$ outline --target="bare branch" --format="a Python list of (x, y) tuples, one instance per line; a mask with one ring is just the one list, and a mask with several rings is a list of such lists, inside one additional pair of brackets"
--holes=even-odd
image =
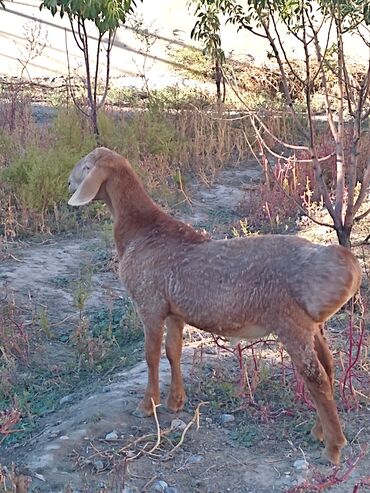
[(304, 146), (289, 144), (283, 141), (273, 134), (271, 131), (265, 124), (258, 114), (254, 115), (254, 116), (258, 121), (259, 123), (268, 134), (278, 143), (282, 145), (287, 148), (295, 150), (302, 150), (307, 151), (310, 149), (306, 146)]
[(305, 138), (308, 139), (309, 136), (306, 130), (300, 122), (294, 109), (293, 102), (289, 91), (289, 87), (285, 71), (284, 66), (274, 40), (271, 35), (268, 24), (262, 20), (262, 24), (265, 30), (266, 36), (274, 53), (274, 55), (279, 67), (286, 99), (289, 110), (297, 126)]
[[(322, 70), (321, 74), (321, 79), (323, 87), (324, 92), (326, 113), (330, 129), (335, 140), (337, 137), (337, 130), (334, 121), (332, 113), (331, 106), (329, 98), (329, 93), (327, 80), (325, 70)], [(314, 43), (315, 47), (316, 55), (319, 65), (323, 64), (324, 59), (321, 52), (320, 44), (318, 39), (317, 32), (313, 29), (314, 37)]]
[[(303, 45), (305, 55), (306, 75), (306, 85), (305, 89), (306, 97), (306, 103), (309, 127), (309, 137), (311, 157), (315, 174), (316, 180), (328, 211), (333, 220), (336, 230), (341, 226), (337, 215), (332, 203), (328, 189), (322, 174), (322, 170), (317, 155), (316, 142), (313, 117), (312, 113), (311, 100), (310, 75), (310, 60), (306, 38), (306, 23), (304, 14), (302, 14)], [(316, 46), (317, 37), (316, 34), (313, 38)]]
[(113, 46), (116, 33), (116, 30), (110, 30), (109, 33), (108, 43), (106, 51), (106, 71), (105, 86), (103, 94), (97, 108), (99, 109), (104, 105), (107, 95), (109, 87), (110, 67), (110, 56), (111, 50)]
[(98, 81), (99, 69), (100, 49), (101, 43), (103, 35), (99, 32), (98, 40), (97, 44), (96, 57), (95, 71), (93, 85), (94, 83), (93, 99), (95, 107), (96, 107), (97, 101), (97, 95)]
[[(274, 28), (280, 48), (283, 54), (285, 62), (286, 62), (293, 76), (303, 85), (304, 81), (299, 75), (293, 67), (287, 54), (284, 48), (284, 47), (279, 31), (278, 27), (277, 27), (275, 18), (273, 14), (273, 10), (271, 8), (270, 13), (270, 17), (274, 26)], [(290, 33), (291, 32), (292, 32), (288, 25), (286, 25)]]
[[(340, 11), (337, 18), (335, 16), (335, 20), (337, 35), (337, 50), (338, 72), (338, 88), (339, 94), (338, 117), (338, 131), (336, 141), (335, 143), (337, 160), (336, 167), (336, 185), (335, 212), (342, 222), (342, 217), (344, 201), (345, 174), (344, 169), (344, 152), (343, 148), (344, 136), (344, 122), (343, 113), (344, 99), (343, 80), (342, 82), (344, 60), (342, 32), (341, 31), (341, 24)], [(348, 195), (348, 205), (353, 202), (353, 197), (349, 186)]]
[(77, 108), (84, 116), (89, 117), (89, 115), (78, 102), (76, 97), (74, 91), (71, 78), (71, 73), (70, 64), (69, 53), (67, 37), (67, 31), (65, 28), (65, 42), (67, 59), (68, 73), (68, 85), (71, 96), (74, 104)]
[[(280, 159), (282, 159), (286, 161), (290, 161), (292, 156), (288, 157), (284, 156), (277, 153), (272, 150), (267, 144), (265, 140), (262, 136), (259, 130), (255, 124), (253, 120), (253, 117), (251, 117), (251, 121), (252, 125), (258, 136), (263, 146), (270, 154)], [(319, 162), (323, 162), (329, 159), (334, 156), (335, 156), (335, 152), (318, 159)], [(307, 163), (312, 163), (312, 159), (295, 159), (295, 162), (300, 164)], [(309, 148), (303, 148), (308, 151), (309, 151)]]
[[(322, 222), (313, 218), (305, 208), (291, 195), (286, 191), (277, 178), (271, 165), (267, 159), (266, 161), (274, 181), (287, 198), (293, 202), (302, 213), (303, 215), (307, 217), (316, 224), (333, 229), (335, 229), (332, 224)], [(258, 157), (249, 141), (247, 136), (243, 130), (243, 134), (248, 145), (254, 157), (263, 169), (263, 165)]]
[(366, 217), (370, 214), (370, 208), (368, 209), (363, 213), (358, 216), (354, 219), (355, 222), (359, 222), (360, 221)]
[[(360, 191), (356, 201), (353, 207), (353, 211), (352, 213), (354, 217), (366, 198), (368, 194), (368, 190), (370, 183), (370, 156), (367, 162), (366, 170), (364, 170), (364, 174), (361, 185)], [(359, 221), (368, 215), (369, 211), (368, 211), (354, 218), (354, 221)]]
[(71, 27), (71, 30), (75, 41), (78, 47), (81, 51), (84, 51), (84, 48), (83, 43), (81, 39), (81, 37), (77, 37), (77, 33), (76, 33), (73, 21), (73, 17), (70, 15), (69, 14), (69, 19)]
[[(320, 48), (321, 61), (317, 60), (319, 65), (315, 73), (312, 77), (312, 81), (314, 82), (324, 69), (325, 61), (329, 46), (331, 31), (333, 23), (333, 19), (331, 17), (326, 38), (326, 42), (323, 55)], [(317, 51), (316, 40), (321, 29), (325, 21), (324, 15), (319, 28), (315, 29), (312, 20), (307, 13), (307, 19), (313, 34), (312, 33), (312, 38), (314, 42), (315, 47), (315, 51)]]

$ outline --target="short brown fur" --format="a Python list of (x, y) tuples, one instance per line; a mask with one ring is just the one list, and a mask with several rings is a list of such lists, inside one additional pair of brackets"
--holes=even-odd
[(333, 359), (323, 332), (323, 324), (353, 296), (360, 286), (361, 270), (358, 262), (348, 249), (338, 246), (320, 246), (295, 236), (270, 235), (226, 240), (215, 240), (166, 214), (151, 200), (127, 160), (106, 148), (98, 148), (81, 160), (70, 175), (71, 205), (82, 205), (92, 200), (103, 200), (111, 210), (114, 220), (114, 237), (120, 261), (120, 277), (134, 302), (145, 329), (145, 353), (148, 366), (148, 383), (145, 395), (138, 408), (137, 415), (152, 415), (152, 401), (159, 403), (160, 397), (158, 373), (164, 324), (167, 328), (166, 352), (171, 368), (171, 385), (167, 405), (172, 412), (183, 408), (185, 396), (180, 364), (183, 326), (187, 323), (216, 334), (241, 338), (258, 338), (273, 332), (279, 336), (310, 391), (318, 412), (316, 423), (312, 430), (313, 435), (320, 440), (325, 440), (327, 458), (336, 465), (339, 461), (341, 448), (346, 444), (333, 396)]

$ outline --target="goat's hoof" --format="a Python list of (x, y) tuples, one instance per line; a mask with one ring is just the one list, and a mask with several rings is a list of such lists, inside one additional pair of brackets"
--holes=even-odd
[(347, 441), (343, 436), (343, 439), (339, 445), (326, 445), (326, 446), (323, 453), (324, 457), (328, 459), (333, 465), (339, 465), (340, 463), (341, 453), (341, 449), (346, 445)]
[[(154, 414), (153, 405), (151, 400), (148, 402), (147, 400), (143, 399), (132, 414), (137, 417), (141, 418), (148, 417), (152, 416)], [(156, 404), (156, 409), (158, 409), (158, 407)]]
[(140, 418), (144, 418), (149, 417), (153, 415), (153, 411), (149, 412), (145, 411), (139, 407), (137, 407), (132, 413), (133, 416)]
[(182, 410), (183, 409), (186, 398), (185, 394), (181, 394), (180, 396), (175, 397), (171, 395), (168, 398), (167, 403), (167, 407), (168, 411), (172, 413), (176, 413)]

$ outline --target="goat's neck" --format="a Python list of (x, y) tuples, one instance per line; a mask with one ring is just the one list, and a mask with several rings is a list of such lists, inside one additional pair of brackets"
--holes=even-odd
[(122, 256), (129, 243), (145, 232), (150, 230), (157, 218), (162, 212), (149, 196), (139, 180), (133, 173), (127, 173), (117, 174), (107, 183), (104, 199), (112, 214), (114, 221), (114, 237), (118, 255)]

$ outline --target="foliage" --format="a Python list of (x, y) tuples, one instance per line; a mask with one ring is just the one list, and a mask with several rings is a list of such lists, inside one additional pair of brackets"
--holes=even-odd
[(122, 22), (123, 25), (126, 20), (126, 16), (131, 13), (136, 5), (135, 0), (126, 0), (120, 1), (102, 0), (98, 1), (94, 0), (44, 0), (41, 4), (40, 9), (44, 8), (49, 9), (53, 16), (59, 11), (61, 18), (66, 14), (71, 19), (80, 22), (84, 20), (93, 21), (102, 35), (111, 30), (116, 30)]
[[(97, 144), (99, 141), (99, 131), (97, 117), (98, 112), (105, 102), (108, 90), (110, 75), (110, 57), (114, 42), (116, 31), (120, 25), (126, 23), (126, 17), (133, 11), (137, 4), (135, 0), (112, 1), (108, 0), (102, 0), (98, 2), (94, 0), (44, 0), (41, 4), (40, 9), (45, 8), (49, 10), (53, 16), (59, 11), (61, 17), (67, 15), (70, 23), (74, 39), (78, 47), (83, 53), (85, 68), (85, 74), (88, 109), (86, 109), (84, 103), (79, 101), (74, 92), (71, 83), (70, 88), (71, 95), (77, 108), (90, 120)], [(106, 45), (106, 65), (102, 96), (98, 98), (99, 86), (99, 78), (100, 56), (103, 39), (106, 33), (108, 37)], [(95, 59), (95, 68), (92, 67), (90, 56), (92, 50), (86, 22), (94, 22), (98, 32)]]
[(203, 41), (204, 53), (210, 57), (214, 63), (215, 79), (218, 101), (221, 102), (221, 83), (223, 83), (224, 92), (223, 97), (223, 103), (225, 100), (226, 92), (223, 72), (222, 67), (225, 61), (225, 54), (221, 46), (219, 7), (217, 2), (204, 2), (201, 0), (190, 0), (189, 3), (195, 5), (195, 13), (197, 20), (194, 27), (191, 32), (191, 37), (199, 41)]
[[(192, 90), (188, 93), (175, 89), (154, 92), (139, 111), (100, 111), (98, 118), (101, 131), (101, 143), (126, 156), (133, 164), (150, 192), (157, 195), (162, 202), (182, 201), (186, 192), (187, 172), (196, 173), (199, 178), (208, 182), (225, 164), (237, 162), (251, 155), (245, 140), (246, 134), (252, 138), (250, 122), (245, 118), (227, 121), (215, 117), (210, 101), (207, 112), (195, 110), (188, 102), (192, 97)], [(68, 231), (105, 219), (109, 216), (100, 202), (85, 208), (71, 208), (66, 205), (68, 194), (67, 179), (70, 169), (81, 156), (93, 149), (96, 144), (90, 126), (84, 117), (73, 107), (60, 107), (56, 112), (57, 116), (48, 127), (41, 127), (32, 120), (24, 118), (28, 110), (17, 116), (14, 130), (10, 130), (7, 119), (2, 120), (0, 114), (0, 181), (4, 192), (0, 197), (0, 237), (10, 239), (37, 233), (50, 233)], [(283, 137), (292, 134), (289, 118), (274, 118), (275, 132)], [(177, 111), (172, 110), (177, 105)]]
[(205, 55), (201, 50), (191, 46), (185, 46), (172, 51), (170, 51), (170, 57), (175, 69), (185, 76), (194, 79), (204, 81), (209, 80), (212, 69), (212, 61), (208, 58)]
[(198, 41), (202, 41), (204, 45), (204, 53), (214, 59), (218, 59), (222, 63), (225, 59), (225, 55), (221, 47), (220, 24), (220, 20), (219, 16), (220, 10), (217, 2), (204, 2), (201, 0), (191, 0), (188, 4), (194, 4), (195, 8), (194, 15), (198, 18), (191, 32), (191, 37)]
[(147, 111), (129, 119), (122, 119), (117, 121), (115, 117), (111, 117), (102, 113), (99, 117), (99, 122), (101, 129), (101, 140), (107, 147), (115, 149), (137, 164), (144, 155), (150, 155), (161, 156), (169, 159), (174, 158), (179, 153), (181, 145), (181, 138), (169, 119), (165, 112), (161, 111), (160, 106), (154, 105)]
[(13, 159), (11, 164), (1, 174), (2, 179), (12, 188), (22, 204), (22, 207), (44, 212), (54, 205), (67, 200), (68, 196), (67, 183), (69, 174), (76, 161), (93, 148), (93, 141), (83, 137), (83, 130), (76, 119), (65, 118), (63, 112), (57, 119), (51, 131), (58, 138), (58, 142), (46, 149), (30, 143), (24, 151)]
[[(370, 180), (370, 162), (369, 160), (361, 177), (358, 173), (358, 162), (359, 148), (370, 113), (370, 108), (367, 96), (370, 85), (370, 62), (357, 80), (349, 76), (349, 64), (345, 54), (346, 34), (356, 35), (367, 49), (370, 45), (367, 29), (370, 20), (368, 4), (361, 2), (320, 0), (315, 8), (308, 0), (249, 0), (242, 6), (235, 0), (209, 0), (197, 9), (198, 16), (192, 34), (197, 39), (203, 40), (205, 45), (214, 43), (213, 29), (220, 31), (220, 24), (213, 22), (210, 29), (209, 18), (218, 18), (222, 14), (227, 15), (227, 21), (242, 29), (246, 29), (268, 41), (272, 51), (270, 55), (279, 69), (286, 106), (293, 119), (303, 141), (298, 147), (292, 142), (283, 142), (269, 131), (276, 144), (283, 145), (290, 154), (293, 149), (304, 148), (309, 152), (317, 186), (333, 223), (327, 225), (335, 230), (341, 245), (350, 246), (350, 237), (354, 223), (369, 214), (370, 210), (359, 213), (366, 196)], [(319, 123), (314, 114), (313, 95), (316, 82), (320, 81), (325, 102), (326, 122), (335, 143), (336, 170), (332, 194), (331, 185), (323, 177), (322, 162), (318, 157), (317, 138)], [(282, 33), (281, 24), (290, 36), (294, 37), (298, 50), (302, 55), (305, 69), (303, 74), (298, 71), (287, 52)], [(297, 80), (303, 89), (305, 100), (305, 121), (301, 119), (293, 102), (289, 79)], [(274, 157), (278, 156), (265, 142), (260, 132), (261, 125), (258, 116), (252, 116), (252, 123), (261, 146), (267, 149)], [(346, 153), (345, 131), (351, 132), (350, 152)], [(356, 183), (360, 181), (360, 191), (356, 194)], [(330, 77), (336, 81), (333, 88), (329, 82)], [(329, 44), (334, 34), (334, 45)], [(338, 114), (338, 120), (334, 120), (334, 113)], [(222, 40), (218, 39), (219, 47)], [(305, 214), (311, 217), (307, 210)]]

